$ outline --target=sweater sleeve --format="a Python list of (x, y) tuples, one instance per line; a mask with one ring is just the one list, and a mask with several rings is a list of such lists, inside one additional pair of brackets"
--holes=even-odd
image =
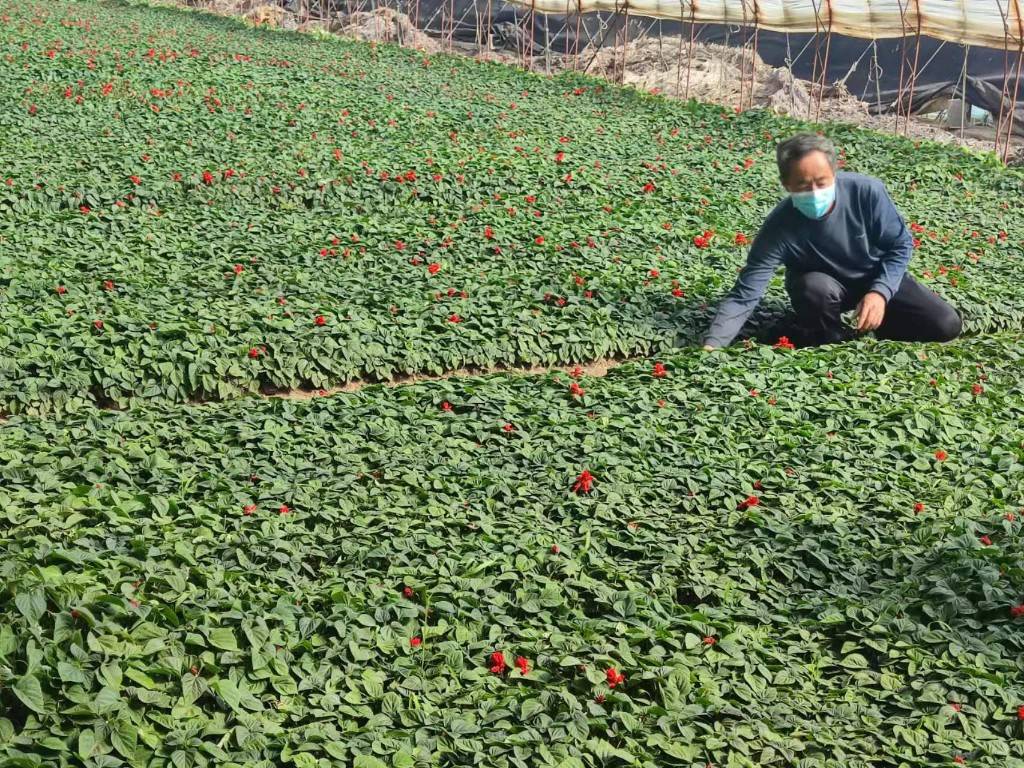
[(914, 249), (912, 236), (884, 186), (880, 183), (873, 192), (873, 221), (874, 243), (881, 252), (879, 272), (869, 290), (879, 292), (888, 302), (898, 290), (905, 274)]
[(704, 339), (704, 344), (716, 347), (727, 346), (733, 341), (759, 303), (771, 278), (783, 261), (783, 248), (772, 221), (767, 221), (752, 245), (748, 258), (733, 287), (718, 306), (714, 319)]

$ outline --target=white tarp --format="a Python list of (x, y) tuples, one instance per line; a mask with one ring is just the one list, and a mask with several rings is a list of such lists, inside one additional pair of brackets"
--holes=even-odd
[(722, 23), (750, 25), (782, 32), (829, 32), (869, 39), (922, 35), (953, 42), (1016, 50), (1024, 39), (1024, 0), (508, 0), (514, 4), (544, 13), (563, 14), (597, 12), (615, 12), (637, 16), (700, 23)]

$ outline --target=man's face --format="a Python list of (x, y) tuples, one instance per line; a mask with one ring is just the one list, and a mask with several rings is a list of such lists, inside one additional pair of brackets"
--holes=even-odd
[(806, 192), (829, 187), (835, 182), (835, 175), (825, 154), (819, 151), (812, 151), (801, 158), (791, 166), (789, 176), (783, 183), (784, 187), (791, 193)]

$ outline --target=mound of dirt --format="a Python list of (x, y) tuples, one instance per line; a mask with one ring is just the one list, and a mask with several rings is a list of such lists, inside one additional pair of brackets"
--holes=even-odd
[(273, 27), (281, 26), (282, 22), (287, 14), (283, 7), (264, 4), (254, 8), (245, 15), (247, 19), (258, 25), (265, 25)]
[(360, 40), (398, 43), (407, 47), (428, 52), (434, 52), (440, 49), (439, 43), (415, 27), (408, 15), (385, 7), (381, 7), (369, 12), (359, 11), (349, 14), (338, 14), (329, 24), (330, 31), (341, 36)]
[[(623, 82), (645, 90), (676, 98), (689, 98), (727, 105), (739, 105), (742, 91), (744, 103), (748, 102), (752, 81), (754, 86), (754, 106), (769, 108), (784, 114), (805, 115), (810, 101), (807, 84), (794, 78), (788, 70), (769, 67), (756, 54), (752, 63), (750, 52), (715, 44), (696, 44), (691, 52), (687, 40), (677, 37), (666, 37), (661, 39), (647, 38), (628, 44), (624, 62), (621, 49), (603, 48), (594, 56), (589, 72), (610, 79), (617, 79), (624, 66)], [(591, 56), (585, 51), (582, 60), (590, 62)]]
[[(582, 63), (592, 62), (588, 71), (613, 81), (621, 79), (623, 83), (637, 88), (675, 98), (692, 98), (729, 107), (749, 106), (753, 87), (753, 106), (804, 119), (850, 123), (885, 132), (893, 132), (896, 127), (896, 115), (871, 115), (867, 103), (852, 95), (843, 85), (827, 86), (818, 98), (820, 85), (793, 77), (788, 69), (771, 67), (755, 54), (752, 61), (751, 51), (714, 44), (695, 43), (691, 56), (688, 40), (677, 37), (640, 38), (628, 44), (624, 58), (621, 47), (605, 47), (593, 54), (588, 51), (581, 53)], [(898, 127), (912, 136), (946, 142), (957, 141), (958, 135), (941, 127), (914, 118), (907, 127), (905, 118)], [(965, 137), (962, 143), (982, 149), (991, 149), (991, 141)]]

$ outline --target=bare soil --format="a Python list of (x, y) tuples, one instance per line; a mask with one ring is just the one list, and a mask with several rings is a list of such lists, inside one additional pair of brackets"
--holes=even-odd
[(588, 377), (602, 377), (615, 368), (635, 358), (603, 359), (581, 364), (546, 367), (542, 366), (501, 366), (487, 369), (475, 368), (462, 368), (436, 375), (404, 375), (382, 382), (356, 380), (341, 386), (319, 390), (296, 389), (263, 393), (267, 397), (297, 400), (307, 400), (319, 397), (356, 392), (368, 386), (383, 386), (389, 388), (412, 385), (422, 382), (445, 380), (453, 378), (476, 377), (500, 373), (518, 376), (539, 376), (558, 371), (568, 373), (578, 368), (580, 375)]

